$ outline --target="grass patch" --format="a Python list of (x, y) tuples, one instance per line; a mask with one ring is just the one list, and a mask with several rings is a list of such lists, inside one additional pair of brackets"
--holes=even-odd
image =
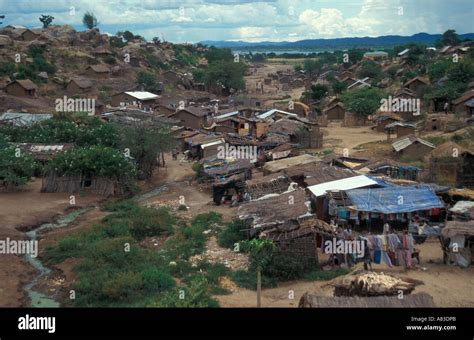
[[(112, 213), (91, 229), (62, 239), (54, 247), (48, 247), (42, 255), (47, 264), (58, 264), (69, 258), (77, 258), (81, 260), (73, 269), (77, 275), (77, 281), (72, 287), (76, 293), (76, 300), (65, 300), (63, 305), (81, 307), (126, 307), (143, 306), (178, 307), (215, 307), (219, 304), (211, 297), (211, 291), (219, 292), (218, 283), (220, 277), (229, 273), (228, 269), (222, 265), (214, 265), (204, 262), (193, 268), (184, 258), (202, 252), (208, 235), (203, 233), (212, 225), (221, 221), (221, 216), (213, 213), (199, 215), (188, 225), (180, 225), (176, 227), (177, 231), (167, 241), (162, 250), (158, 251), (140, 247), (138, 241), (146, 236), (160, 234), (171, 234), (172, 225), (177, 222), (168, 210), (142, 207), (130, 200), (106, 204), (103, 209)], [(177, 288), (174, 277), (182, 277), (184, 286)], [(185, 296), (183, 300), (179, 292), (184, 292)]]

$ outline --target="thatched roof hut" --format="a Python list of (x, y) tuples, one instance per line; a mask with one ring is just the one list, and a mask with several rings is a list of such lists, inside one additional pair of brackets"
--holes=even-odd
[(406, 295), (402, 300), (395, 296), (358, 297), (329, 297), (313, 295), (307, 292), (301, 297), (299, 304), (299, 308), (420, 308), (435, 307), (435, 306), (432, 296), (426, 293), (421, 293)]
[(317, 162), (318, 160), (317, 158), (308, 154), (304, 154), (299, 156), (288, 158), (278, 160), (269, 162), (266, 163), (263, 168), (264, 174), (269, 174), (278, 172), (286, 169), (292, 166), (302, 165)]
[(246, 181), (246, 187), (245, 192), (249, 195), (250, 199), (254, 200), (266, 195), (271, 194), (280, 194), (288, 190), (291, 181), (288, 177), (282, 174), (277, 173), (272, 175)]
[(294, 181), (301, 185), (305, 187), (322, 183), (355, 176), (356, 173), (348, 169), (344, 169), (339, 167), (328, 165), (322, 162), (316, 162), (312, 163), (292, 166), (282, 171), (284, 173)]
[(442, 236), (446, 238), (451, 238), (457, 235), (472, 236), (474, 236), (474, 220), (470, 220), (472, 221), (447, 221), (446, 225), (442, 230)]
[(253, 228), (262, 230), (291, 222), (296, 223), (296, 220), (300, 217), (308, 214), (308, 209), (305, 191), (301, 189), (296, 190), (280, 194), (281, 195), (276, 194), (265, 196), (255, 200), (244, 203), (240, 206), (237, 212), (239, 219), (247, 221)]

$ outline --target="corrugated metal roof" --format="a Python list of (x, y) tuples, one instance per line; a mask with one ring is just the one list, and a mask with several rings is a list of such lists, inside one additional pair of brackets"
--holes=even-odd
[(378, 182), (364, 175), (359, 175), (361, 176), (356, 176), (319, 184), (308, 187), (312, 194), (316, 196), (320, 196), (324, 195), (327, 191), (338, 190), (347, 190), (365, 187), (374, 185), (378, 184)]
[(0, 115), (0, 122), (8, 122), (14, 125), (19, 126), (24, 126), (29, 125), (43, 121), (51, 118), (54, 116), (51, 114), (41, 114), (21, 113), (6, 112)]
[(150, 92), (144, 91), (128, 91), (130, 92), (125, 92), (126, 94), (135, 98), (139, 100), (149, 100), (158, 98), (159, 96)]
[(293, 116), (297, 117), (297, 114), (284, 111), (276, 109), (272, 109), (270, 110), (265, 112), (258, 115), (257, 114), (257, 118), (262, 119), (268, 118), (269, 117), (276, 113), (281, 113), (289, 116)]
[(398, 52), (398, 56), (402, 56), (407, 53), (410, 49), (408, 49), (408, 48), (404, 50), (399, 53)]
[(417, 142), (430, 147), (434, 149), (435, 145), (429, 142), (416, 137), (416, 136), (411, 135), (392, 143), (392, 146), (397, 152), (404, 149), (410, 145), (416, 142)]
[(214, 119), (218, 120), (233, 116), (239, 114), (239, 111), (230, 111), (232, 112), (228, 112), (214, 117)]
[(208, 147), (210, 147), (216, 145), (223, 144), (225, 143), (224, 139), (218, 139), (220, 140), (216, 140), (205, 144), (201, 144), (201, 148), (204, 149)]

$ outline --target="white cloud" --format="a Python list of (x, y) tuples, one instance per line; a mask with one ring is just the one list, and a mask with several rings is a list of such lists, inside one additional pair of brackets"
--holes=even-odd
[[(430, 33), (440, 33), (450, 28), (456, 29), (461, 33), (473, 32), (472, 19), (474, 8), (470, 0), (449, 0), (453, 3), (428, 0), (331, 0), (271, 0), (266, 1), (188, 0), (111, 0), (107, 1), (87, 0), (0, 0), (1, 11), (7, 15), (5, 24), (21, 24), (31, 27), (39, 26), (38, 17), (42, 14), (51, 14), (56, 18), (54, 23), (74, 25), (79, 30), (82, 26), (82, 16), (84, 12), (91, 11), (96, 15), (100, 23), (99, 27), (108, 33), (128, 29), (149, 39), (163, 33), (171, 40), (178, 38), (178, 31), (186, 30), (185, 37), (194, 41), (214, 39), (220, 40), (251, 39), (252, 41), (269, 40), (281, 41), (290, 37), (294, 40), (310, 38), (324, 38), (385, 35), (390, 34), (409, 35), (423, 31)], [(76, 15), (69, 15), (71, 3), (75, 7)], [(398, 15), (398, 7), (403, 6), (403, 16)]]

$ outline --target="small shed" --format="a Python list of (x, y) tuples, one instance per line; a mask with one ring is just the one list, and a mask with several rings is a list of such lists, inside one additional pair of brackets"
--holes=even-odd
[(460, 97), (456, 99), (451, 102), (451, 108), (454, 113), (471, 116), (474, 112), (474, 90), (470, 90), (465, 93)]
[(66, 91), (76, 94), (79, 93), (83, 93), (88, 92), (91, 90), (93, 85), (91, 81), (87, 79), (81, 79), (78, 78), (70, 80), (66, 87)]
[(130, 105), (135, 106), (141, 109), (149, 111), (155, 108), (156, 102), (159, 97), (158, 95), (147, 91), (127, 91), (121, 92), (116, 94), (112, 96), (112, 102), (111, 100), (112, 105), (116, 107), (121, 106), (126, 106)]
[(418, 95), (429, 85), (429, 81), (427, 79), (417, 76), (407, 81), (403, 86), (408, 89), (417, 94)]
[(456, 187), (474, 188), (474, 152), (460, 146), (452, 141), (448, 141), (438, 146), (427, 155), (429, 163), (429, 172), (431, 181), (445, 185)]
[(195, 129), (199, 129), (206, 125), (207, 119), (209, 115), (210, 117), (210, 113), (207, 109), (196, 107), (188, 106), (178, 110), (170, 115), (169, 117), (180, 120), (183, 126), (187, 128)]
[(444, 263), (454, 263), (462, 267), (468, 267), (474, 259), (474, 220), (469, 221), (448, 221), (442, 231), (441, 243), (444, 254)]
[(35, 97), (38, 89), (37, 85), (32, 82), (32, 81), (28, 79), (23, 79), (25, 80), (15, 80), (6, 85), (5, 90), (8, 94), (15, 96), (24, 97)]
[(85, 74), (90, 77), (95, 78), (106, 78), (110, 76), (111, 74), (111, 69), (107, 66), (104, 64), (99, 64), (95, 65), (91, 65), (86, 68)]
[(323, 111), (323, 114), (328, 118), (326, 119), (330, 121), (335, 120), (343, 120), (346, 112), (343, 104), (339, 102), (336, 102), (336, 103), (331, 106), (330, 106)]
[(429, 142), (417, 137), (413, 135), (408, 135), (392, 143), (392, 146), (395, 152), (401, 156), (406, 157), (412, 160), (420, 160), (435, 148), (435, 145)]
[(387, 134), (387, 140), (390, 140), (392, 134), (396, 134), (396, 138), (400, 138), (409, 135), (413, 135), (415, 131), (416, 127), (414, 124), (405, 123), (397, 121), (394, 122), (386, 125), (384, 129)]

